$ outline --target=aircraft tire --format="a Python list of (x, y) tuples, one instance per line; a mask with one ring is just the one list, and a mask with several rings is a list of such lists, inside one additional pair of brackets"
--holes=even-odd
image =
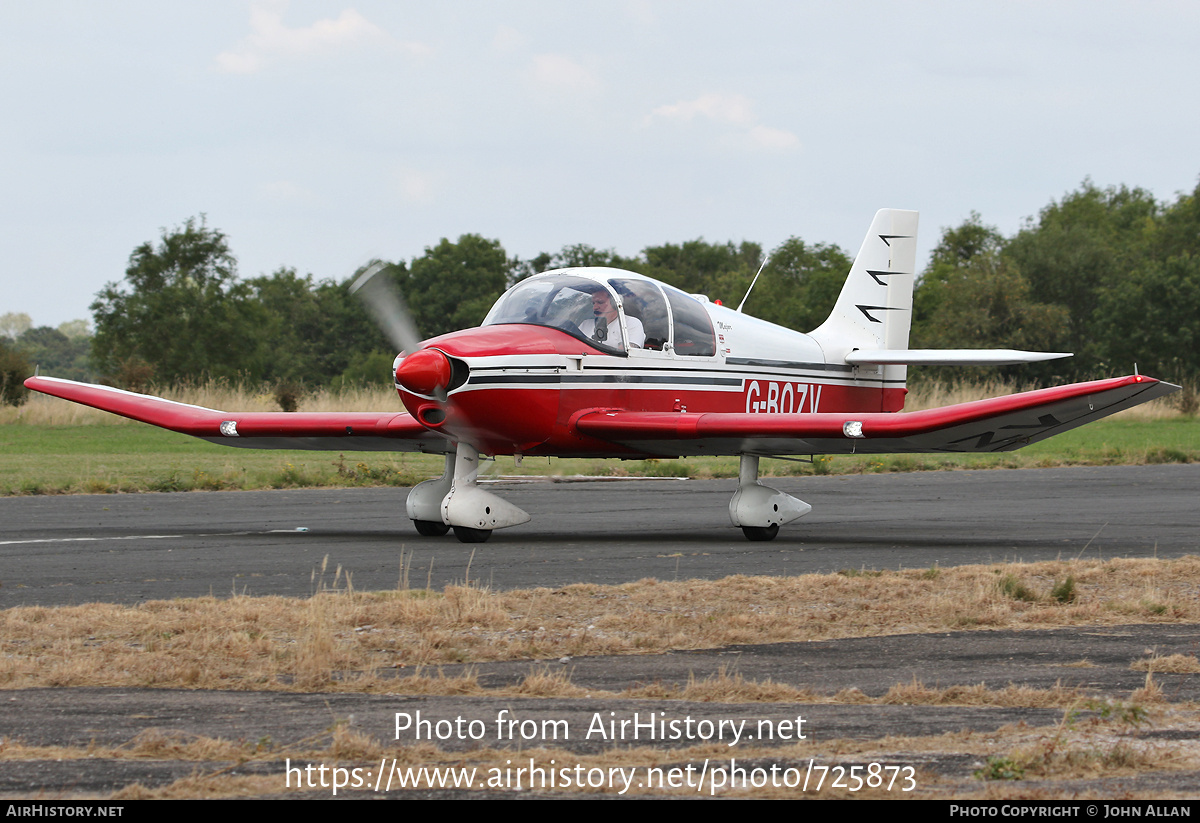
[(435, 521), (413, 520), (414, 525), (418, 533), (423, 536), (443, 536), (449, 531), (450, 527), (446, 524)]
[(777, 536), (779, 529), (779, 524), (773, 524), (767, 527), (742, 526), (743, 533), (748, 540), (755, 542), (763, 542), (772, 540)]
[(453, 527), (456, 538), (463, 543), (482, 543), (487, 541), (491, 534), (491, 530), (474, 528), (462, 526), (455, 526)]

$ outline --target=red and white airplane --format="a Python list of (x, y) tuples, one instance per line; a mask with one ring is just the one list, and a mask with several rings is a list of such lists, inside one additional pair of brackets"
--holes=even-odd
[(608, 268), (572, 268), (549, 271), (519, 282), (499, 299), (481, 326), (418, 342), (400, 308), (378, 310), (403, 352), (395, 360), (395, 384), (407, 413), (241, 413), (213, 410), (101, 386), (37, 376), (25, 381), (29, 388), (224, 445), (252, 448), (407, 451), (445, 454), (444, 475), (415, 485), (407, 497), (406, 512), (422, 535), (443, 535), (452, 527), (461, 542), (482, 542), (495, 530), (527, 522), (526, 512), (476, 484), (480, 455), (509, 455), (636, 458), (735, 455), (741, 457), (738, 487), (729, 505), (730, 520), (751, 540), (771, 540), (781, 526), (812, 511), (809, 504), (759, 483), (759, 460), (762, 456), (1009, 451), (1178, 390), (1176, 386), (1139, 375), (1062, 386), (913, 413), (903, 413), (907, 365), (1001, 365), (1069, 356), (1008, 350), (908, 350), (914, 281), (917, 212), (885, 209), (876, 214), (830, 317), (809, 335), (789, 330), (630, 272)]

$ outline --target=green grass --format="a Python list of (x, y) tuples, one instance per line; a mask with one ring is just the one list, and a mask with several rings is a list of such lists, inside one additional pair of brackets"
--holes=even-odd
[[(49, 426), (14, 423), (0, 426), (0, 494), (81, 493), (276, 488), (315, 486), (407, 485), (442, 473), (441, 456), (370, 452), (320, 452), (232, 449), (148, 426), (130, 424)], [(816, 463), (763, 459), (762, 469), (765, 476), (902, 472), (927, 470), (1133, 464), (1200, 461), (1200, 419), (1181, 417), (1152, 420), (1103, 420), (1015, 452), (986, 455), (921, 455), (844, 456), (818, 459)], [(483, 470), (499, 474), (736, 477), (739, 463), (735, 457), (676, 460), (610, 460), (526, 458), (518, 467), (511, 458), (499, 458), (494, 466)]]
[(0, 494), (81, 493), (276, 488), (311, 486), (408, 485), (441, 473), (442, 459), (437, 457), (396, 453), (323, 452), (232, 449), (149, 426), (101, 425), (38, 427), (8, 424), (0, 429)]

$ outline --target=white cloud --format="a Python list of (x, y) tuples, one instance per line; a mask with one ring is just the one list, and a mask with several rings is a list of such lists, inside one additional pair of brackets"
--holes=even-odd
[(799, 147), (800, 143), (799, 139), (794, 133), (784, 130), (758, 125), (749, 130), (748, 136), (753, 145), (764, 148), (777, 149), (786, 149)]
[(748, 125), (754, 122), (753, 105), (749, 99), (741, 95), (706, 94), (694, 100), (684, 101), (659, 107), (653, 110), (652, 116), (690, 121), (698, 115), (721, 122), (737, 125)]
[(492, 41), (492, 48), (497, 52), (502, 54), (514, 52), (526, 46), (526, 37), (516, 29), (506, 25), (499, 25)]
[(532, 78), (537, 85), (555, 90), (579, 93), (589, 93), (598, 90), (601, 86), (599, 78), (589, 69), (568, 57), (558, 54), (541, 54), (533, 57)]
[(626, 16), (636, 24), (643, 27), (649, 27), (657, 22), (658, 17), (651, 3), (647, 0), (628, 0), (624, 5)]
[(655, 108), (646, 119), (647, 125), (657, 118), (689, 122), (699, 117), (734, 127), (745, 143), (756, 148), (777, 149), (789, 149), (799, 147), (800, 142), (797, 136), (792, 132), (763, 125), (755, 114), (753, 101), (743, 95), (710, 93), (697, 98)]
[[(289, 27), (282, 22), (287, 6), (286, 0), (261, 0), (251, 5), (250, 24), (252, 33), (231, 50), (217, 55), (215, 62), (218, 70), (229, 73), (252, 73), (261, 69), (270, 61), (281, 58), (292, 59), (311, 57), (371, 43), (389, 43), (392, 39), (386, 32), (352, 9), (343, 10), (336, 19), (322, 19), (303, 27)], [(397, 45), (412, 56), (422, 56), (431, 50), (421, 43), (405, 42)]]
[(258, 188), (260, 195), (266, 199), (279, 202), (297, 204), (310, 206), (320, 204), (320, 198), (312, 191), (290, 180), (278, 180), (260, 184)]
[(397, 167), (392, 170), (393, 181), (397, 192), (405, 202), (420, 203), (430, 202), (435, 199), (436, 191), (436, 182), (433, 174), (405, 167)]

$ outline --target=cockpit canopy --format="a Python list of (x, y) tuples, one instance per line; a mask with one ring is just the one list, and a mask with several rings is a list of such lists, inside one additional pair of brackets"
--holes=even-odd
[[(540, 274), (518, 283), (502, 296), (484, 320), (483, 325), (530, 324), (556, 328), (607, 352), (624, 355), (629, 349), (669, 352), (684, 356), (712, 357), (716, 353), (715, 336), (707, 311), (695, 298), (651, 279), (614, 269), (568, 270)], [(612, 328), (600, 319), (606, 296), (619, 313)]]

